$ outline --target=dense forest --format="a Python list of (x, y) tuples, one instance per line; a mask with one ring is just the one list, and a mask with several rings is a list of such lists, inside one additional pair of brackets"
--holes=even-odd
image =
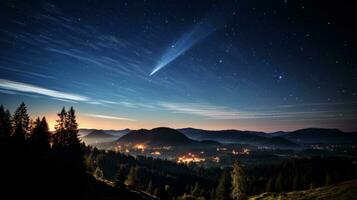
[(124, 155), (118, 152), (100, 150), (83, 144), (78, 137), (78, 126), (75, 111), (72, 107), (67, 111), (64, 107), (58, 114), (54, 132), (50, 132), (45, 116), (31, 121), (26, 106), (23, 102), (16, 110), (13, 115), (1, 105), (0, 110), (0, 150), (2, 162), (2, 186), (3, 195), (8, 194), (14, 197), (25, 194), (29, 197), (63, 198), (76, 197), (83, 199), (113, 199), (117, 198), (126, 199), (212, 199), (220, 200), (233, 199), (243, 200), (249, 196), (267, 192), (281, 192), (302, 190), (322, 186), (330, 185), (357, 178), (357, 168), (356, 161), (348, 158), (326, 157), (315, 157), (300, 159), (290, 159), (277, 164), (246, 165), (237, 161), (229, 168), (208, 168), (195, 164), (180, 164), (170, 161), (149, 157)]

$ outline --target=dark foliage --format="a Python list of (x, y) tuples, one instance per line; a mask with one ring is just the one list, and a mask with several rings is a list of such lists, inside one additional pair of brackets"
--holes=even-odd
[(124, 188), (116, 189), (94, 179), (92, 175), (87, 173), (83, 161), (83, 153), (84, 146), (80, 141), (77, 134), (78, 132), (74, 108), (71, 108), (67, 113), (64, 108), (60, 114), (57, 122), (55, 135), (50, 132), (45, 118), (37, 118), (32, 124), (27, 111), (26, 105), (23, 102), (16, 111), (12, 121), (9, 111), (0, 106), (0, 155), (2, 159), (1, 169), (2, 173), (1, 182), (1, 190), (2, 196), (7, 196), (12, 199), (23, 198), (24, 194), (26, 198), (63, 199), (119, 199), (145, 199), (140, 196)]

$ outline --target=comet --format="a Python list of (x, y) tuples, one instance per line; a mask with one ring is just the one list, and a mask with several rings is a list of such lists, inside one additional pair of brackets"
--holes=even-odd
[(208, 20), (210, 19), (203, 20), (196, 24), (191, 30), (184, 34), (168, 48), (166, 50), (159, 61), (150, 74), (150, 76), (154, 75), (156, 73), (160, 70), (168, 65), (186, 52), (196, 45), (202, 41), (210, 35), (219, 29), (220, 25), (217, 19), (220, 19), (218, 18), (213, 18), (213, 20)]

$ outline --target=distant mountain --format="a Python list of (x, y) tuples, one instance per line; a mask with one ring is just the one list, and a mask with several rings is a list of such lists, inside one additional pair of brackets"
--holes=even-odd
[(285, 149), (294, 148), (298, 148), (301, 146), (297, 144), (286, 139), (282, 137), (270, 137), (272, 138), (267, 138), (259, 143), (260, 145), (265, 146), (276, 148), (287, 148)]
[(280, 131), (275, 132), (266, 134), (271, 137), (280, 137), (285, 135), (291, 132)]
[(80, 137), (83, 142), (88, 145), (92, 145), (95, 146), (100, 143), (112, 142), (123, 136), (118, 134), (116, 135), (109, 134), (106, 130), (98, 130), (94, 129), (89, 133), (88, 133), (84, 136)]
[(89, 139), (97, 139), (112, 138), (116, 136), (107, 133), (103, 130), (94, 130), (82, 138)]
[(186, 136), (180, 132), (174, 129), (161, 127), (160, 128), (156, 128), (149, 130), (144, 129), (136, 130), (130, 132), (117, 140), (117, 143), (134, 144), (143, 144), (151, 146), (177, 146), (200, 145), (219, 145), (219, 143), (210, 141), (199, 142), (191, 139)]
[(259, 146), (264, 146), (278, 148), (297, 148), (298, 145), (284, 138), (271, 138), (268, 133), (260, 132), (249, 131), (229, 130), (222, 130), (214, 131), (198, 129), (190, 128), (178, 129), (181, 132), (187, 136), (188, 138), (201, 141), (202, 140), (211, 140), (216, 141), (221, 143), (232, 144), (249, 144)]
[(83, 137), (87, 135), (93, 131), (97, 129), (79, 129), (78, 135), (81, 137)]
[(316, 144), (320, 143), (325, 144), (356, 144), (357, 142), (357, 134), (355, 133), (346, 133), (341, 131), (337, 129), (333, 129), (313, 128), (308, 128), (306, 129), (302, 129), (294, 131), (282, 136), (283, 137), (291, 141), (302, 144)]
[(230, 144), (236, 143), (243, 144), (249, 144), (259, 146), (266, 146), (280, 148), (294, 148), (298, 147), (298, 145), (290, 141), (283, 138), (271, 138), (267, 133), (261, 132), (249, 131), (229, 130), (211, 131), (199, 129), (190, 128), (186, 128), (182, 129), (177, 129), (188, 137), (195, 140), (211, 140), (223, 143)]
[(116, 136), (120, 136), (120, 137), (130, 132), (132, 130), (128, 129), (124, 129), (122, 130), (105, 130), (106, 133)]
[(136, 130), (130, 132), (119, 139), (118, 138), (117, 142), (122, 143), (131, 143), (138, 144), (136, 143), (144, 144), (152, 146), (166, 146), (187, 145), (193, 143), (193, 140), (190, 139), (181, 133), (173, 129), (169, 128), (154, 128), (156, 129), (148, 130), (144, 129)]
[(130, 129), (116, 130), (108, 130), (92, 129), (79, 129), (79, 136), (82, 137), (83, 137), (94, 131), (101, 130), (99, 131), (103, 131), (107, 134), (114, 135), (112, 136), (120, 137), (130, 132), (131, 131)]

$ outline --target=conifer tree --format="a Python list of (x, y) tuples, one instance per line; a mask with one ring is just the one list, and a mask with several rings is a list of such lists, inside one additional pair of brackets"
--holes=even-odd
[(325, 186), (333, 185), (332, 184), (333, 182), (329, 173), (327, 173), (325, 179)]
[(67, 113), (65, 109), (65, 107), (63, 107), (60, 113), (57, 114), (57, 115), (59, 119), (56, 120), (55, 130), (55, 134), (53, 140), (55, 150), (56, 149), (58, 149), (66, 145), (65, 142), (66, 134), (65, 130), (67, 122)]
[(152, 181), (150, 180), (147, 187), (145, 191), (150, 194), (154, 193), (153, 192), (153, 188)]
[(28, 114), (26, 105), (25, 105), (23, 101), (14, 113), (13, 122), (14, 130), (13, 137), (16, 147), (16, 148), (20, 150), (20, 149), (25, 147), (25, 140), (29, 132), (30, 128), (30, 119)]
[(271, 177), (266, 184), (265, 189), (266, 192), (273, 192), (274, 190), (273, 186), (274, 186), (273, 180)]
[(195, 197), (199, 197), (200, 195), (200, 187), (198, 183), (199, 182), (196, 182), (194, 187), (191, 193), (191, 195)]
[(232, 184), (232, 188), (231, 195), (232, 199), (238, 200), (242, 200), (247, 199), (246, 193), (247, 183), (244, 170), (242, 166), (237, 162), (236, 161), (233, 165), (233, 168), (231, 174)]
[(1, 141), (0, 145), (8, 145), (10, 137), (11, 137), (12, 131), (11, 119), (11, 115), (9, 111), (4, 109), (3, 105), (0, 105), (0, 143)]
[(138, 185), (138, 167), (134, 166), (133, 165), (130, 169), (127, 179), (125, 182), (126, 185), (132, 188), (136, 188)]
[(35, 151), (42, 153), (46, 153), (49, 152), (50, 148), (50, 135), (49, 131), (48, 124), (45, 117), (43, 117), (41, 121), (40, 118), (37, 118), (34, 123), (34, 126), (32, 130), (31, 139), (31, 143)]
[(274, 187), (276, 192), (282, 192), (284, 190), (283, 185), (283, 179), (282, 174), (279, 174), (276, 180), (275, 181), (275, 187)]
[(293, 179), (293, 186), (292, 187), (293, 191), (295, 191), (299, 190), (299, 176), (297, 175), (295, 175)]
[(56, 131), (54, 136), (53, 147), (56, 153), (62, 160), (63, 164), (67, 165), (72, 169), (71, 173), (76, 173), (85, 171), (83, 145), (78, 137), (78, 124), (76, 120), (75, 110), (71, 107), (67, 113), (65, 108), (63, 107), (60, 113), (58, 113), (58, 120), (56, 120), (57, 124), (55, 126)]
[(218, 187), (217, 185), (216, 192), (216, 200), (229, 200), (230, 198), (231, 179), (230, 173), (226, 170), (224, 170), (219, 180)]
[(119, 187), (123, 187), (124, 186), (123, 183), (124, 183), (126, 179), (126, 175), (124, 167), (119, 167), (119, 168), (116, 173), (115, 176), (114, 180), (115, 186)]

